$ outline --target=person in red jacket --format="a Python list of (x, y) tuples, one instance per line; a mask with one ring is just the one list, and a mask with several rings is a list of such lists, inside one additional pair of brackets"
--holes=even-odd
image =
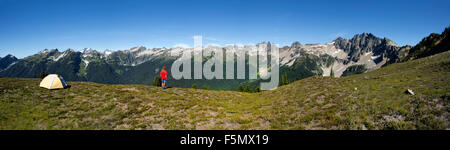
[(164, 65), (160, 73), (160, 74), (162, 81), (161, 86), (162, 84), (162, 88), (165, 89), (166, 87), (167, 73), (166, 68)]

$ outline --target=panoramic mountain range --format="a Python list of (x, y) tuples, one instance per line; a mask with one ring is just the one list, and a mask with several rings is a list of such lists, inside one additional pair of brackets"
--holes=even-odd
[(252, 93), (233, 91), (222, 91), (185, 88), (172, 88), (164, 89), (155, 86), (124, 84), (102, 84), (90, 82), (67, 82), (72, 86), (68, 89), (50, 90), (37, 86), (42, 81), (37, 78), (0, 78), (0, 129), (15, 130), (29, 129), (64, 130), (110, 130), (114, 129), (153, 130), (258, 130), (338, 130), (450, 130), (449, 110), (450, 90), (450, 51), (442, 53), (405, 62), (392, 64), (366, 73), (339, 78), (323, 77), (315, 76), (296, 81), (273, 90)]
[[(170, 65), (179, 58), (170, 55), (172, 51), (179, 51), (192, 50), (192, 48), (184, 48), (180, 47), (168, 48), (155, 48), (149, 49), (139, 45), (128, 50), (118, 50), (116, 51), (106, 50), (102, 52), (88, 48), (80, 50), (69, 49), (62, 51), (55, 49), (46, 49), (41, 51), (36, 54), (20, 59), (10, 55), (0, 58), (0, 77), (8, 77), (37, 78), (41, 72), (55, 73), (62, 75), (67, 81), (90, 81), (99, 83), (116, 84), (151, 84), (155, 77), (159, 75), (159, 69), (163, 66), (167, 66), (170, 75)], [(290, 46), (280, 47), (280, 75), (284, 78), (282, 84), (287, 83), (312, 76), (331, 76), (338, 77), (367, 72), (390, 64), (428, 56), (448, 50), (450, 46), (450, 42), (448, 38), (449, 32), (449, 27), (441, 34), (434, 33), (423, 39), (420, 43), (415, 46), (399, 46), (394, 42), (387, 38), (381, 38), (369, 33), (358, 34), (350, 39), (338, 38), (330, 43), (322, 44), (302, 44), (299, 42), (295, 42)], [(204, 79), (198, 80), (185, 80), (180, 80), (169, 82), (169, 86), (180, 87), (191, 87), (193, 83), (202, 86), (206, 86), (211, 89), (222, 90), (235, 90), (240, 85), (249, 85), (256, 87), (261, 80), (208, 80)], [(205, 49), (212, 48), (218, 48), (225, 49), (224, 47), (210, 46), (204, 46)], [(264, 42), (258, 44), (267, 44), (269, 48), (270, 42)], [(204, 57), (203, 61), (207, 61), (211, 57)], [(249, 46), (243, 46), (245, 50)], [(251, 67), (247, 64), (246, 68)], [(169, 81), (172, 79), (169, 75)]]

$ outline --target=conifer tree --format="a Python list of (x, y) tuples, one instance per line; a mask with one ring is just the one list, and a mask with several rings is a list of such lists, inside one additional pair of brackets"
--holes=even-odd
[(161, 77), (157, 76), (154, 78), (154, 81), (152, 83), (153, 86), (157, 86), (160, 87), (162, 82), (161, 79)]
[(244, 89), (243, 85), (239, 85), (238, 87), (238, 91), (241, 92), (245, 91), (244, 90)]
[(334, 75), (333, 68), (331, 68), (330, 77), (332, 77), (333, 79)]
[(260, 86), (257, 86), (254, 91), (257, 92), (261, 92)]
[(251, 93), (252, 91), (252, 87), (249, 85), (247, 85), (245, 91), (246, 92), (247, 92)]

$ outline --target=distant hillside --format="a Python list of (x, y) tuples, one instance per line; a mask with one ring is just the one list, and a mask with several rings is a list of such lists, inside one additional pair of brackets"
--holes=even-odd
[[(265, 98), (274, 100), (271, 109), (273, 114), (271, 114), (273, 122), (272, 127), (287, 129), (450, 129), (450, 119), (449, 112), (450, 104), (450, 52), (448, 51), (443, 53), (407, 62), (393, 64), (367, 73), (338, 78), (310, 77), (279, 88), (273, 91), (267, 91), (262, 94)], [(411, 89), (416, 95), (406, 94), (406, 89)]]
[(450, 27), (444, 30), (441, 34), (433, 33), (429, 35), (429, 36), (425, 38), (419, 43), (415, 46), (408, 50), (409, 51), (407, 56), (402, 61), (406, 61), (414, 59), (421, 58), (429, 56), (446, 51), (450, 50)]
[[(73, 86), (69, 89), (57, 90), (48, 90), (38, 87), (40, 79), (0, 78), (0, 129), (360, 129), (450, 129), (449, 119), (450, 85), (450, 52), (445, 52), (427, 57), (406, 62), (393, 64), (367, 73), (339, 78), (322, 77), (316, 76), (300, 80), (273, 90), (259, 93), (251, 93), (173, 88), (163, 90), (157, 87), (141, 85), (108, 85), (89, 82), (68, 82)], [(416, 95), (405, 94), (406, 89), (411, 89)]]

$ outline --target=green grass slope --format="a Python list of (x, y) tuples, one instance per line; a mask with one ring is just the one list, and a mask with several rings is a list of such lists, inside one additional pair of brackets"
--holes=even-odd
[[(0, 78), (0, 129), (449, 129), (449, 108), (450, 90), (449, 86), (450, 68), (450, 51), (435, 55), (403, 63), (393, 64), (371, 72), (340, 78), (318, 77), (310, 77), (279, 88), (275, 90), (258, 93), (245, 93), (229, 91), (220, 91), (174, 88), (163, 90), (157, 87), (141, 85), (107, 85), (88, 82), (69, 82), (72, 88), (61, 90), (48, 90), (38, 87), (40, 79)], [(416, 95), (404, 94), (405, 89), (412, 89)]]
[[(272, 108), (271, 127), (277, 129), (449, 129), (449, 112), (450, 90), (449, 80), (450, 74), (450, 51), (409, 62), (393, 64), (368, 73), (338, 78), (332, 78), (314, 77), (305, 79), (279, 88), (275, 90), (264, 93), (264, 97), (268, 99), (272, 99)], [(407, 89), (413, 90), (415, 95), (404, 94)]]

